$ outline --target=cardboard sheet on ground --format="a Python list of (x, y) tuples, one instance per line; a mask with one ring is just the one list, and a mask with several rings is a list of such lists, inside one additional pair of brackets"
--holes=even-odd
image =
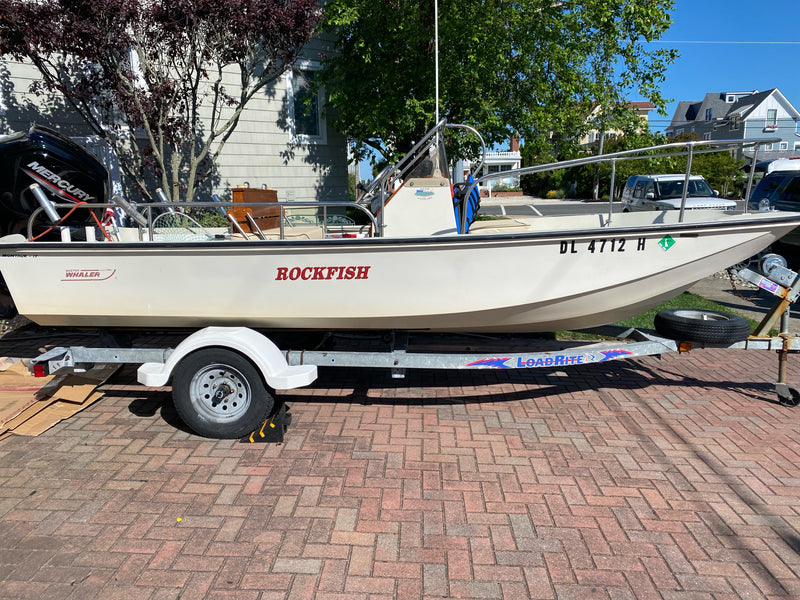
[(0, 358), (0, 439), (11, 433), (33, 436), (38, 435), (62, 420), (71, 416), (82, 410), (102, 397), (102, 393), (96, 392), (96, 388), (107, 380), (117, 369), (118, 365), (105, 365), (80, 374), (67, 373), (43, 378), (35, 378), (24, 364), (14, 359)]

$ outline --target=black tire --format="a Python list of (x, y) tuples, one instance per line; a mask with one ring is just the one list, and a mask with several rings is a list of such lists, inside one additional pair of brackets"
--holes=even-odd
[(207, 348), (189, 354), (177, 366), (173, 380), (173, 401), (178, 414), (187, 426), (202, 436), (225, 439), (240, 438), (259, 428), (273, 409), (274, 399), (265, 386), (261, 373), (248, 359), (236, 352), (222, 348)]
[(655, 328), (661, 336), (680, 341), (688, 341), (726, 345), (735, 343), (746, 339), (750, 334), (750, 325), (747, 320), (739, 316), (717, 311), (690, 309), (669, 309), (658, 312), (654, 320)]

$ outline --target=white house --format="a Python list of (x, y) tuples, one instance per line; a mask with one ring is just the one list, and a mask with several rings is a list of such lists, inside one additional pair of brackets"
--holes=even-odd
[[(702, 101), (683, 101), (678, 103), (671, 124), (665, 131), (666, 135), (672, 137), (684, 134), (695, 134), (705, 140), (740, 140), (779, 139), (774, 142), (761, 147), (758, 152), (759, 158), (766, 160), (796, 156), (800, 156), (800, 113), (777, 88), (762, 92), (754, 91), (707, 93)], [(752, 155), (751, 150), (744, 155)]]
[[(629, 108), (633, 111), (641, 123), (640, 130), (647, 130), (649, 119), (649, 112), (657, 108), (652, 103), (645, 101), (632, 101), (628, 103)], [(587, 146), (599, 141), (602, 133), (606, 140), (613, 139), (624, 134), (621, 130), (608, 129), (604, 133), (592, 128), (586, 135), (582, 137), (579, 143), (583, 146)], [(587, 124), (597, 122), (602, 112), (602, 106), (597, 103), (592, 109), (586, 120)]]
[[(519, 138), (513, 135), (510, 141), (510, 149), (507, 151), (491, 151), (486, 153), (485, 160), (480, 172), (476, 174), (475, 179), (489, 175), (496, 175), (497, 177), (480, 184), (480, 190), (486, 190), (501, 188), (514, 188), (519, 186), (519, 177), (509, 176), (504, 176), (503, 172), (520, 168), (521, 164), (521, 156), (519, 148)], [(471, 164), (465, 161), (465, 168), (471, 169)]]
[[(279, 201), (347, 200), (347, 146), (345, 137), (329, 127), (321, 115), (325, 100), (324, 90), (320, 90), (310, 104), (311, 112), (301, 115), (299, 107), (305, 107), (309, 84), (320, 65), (316, 59), (326, 46), (320, 38), (314, 38), (304, 50), (303, 56), (308, 57), (297, 61), (294, 68), (276, 80), (248, 104), (232, 137), (226, 144), (218, 164), (218, 173), (213, 185), (213, 191), (223, 197), (229, 197), (229, 189), (247, 182), (252, 187), (268, 186), (277, 190)], [(81, 141), (91, 133), (75, 113), (63, 108), (53, 111), (40, 111), (40, 100), (28, 92), (30, 84), (38, 78), (38, 71), (31, 65), (0, 58), (0, 134), (27, 129), (34, 123), (49, 126)], [(234, 78), (224, 85), (233, 90), (236, 83)], [(104, 152), (107, 165), (113, 168), (113, 160)]]

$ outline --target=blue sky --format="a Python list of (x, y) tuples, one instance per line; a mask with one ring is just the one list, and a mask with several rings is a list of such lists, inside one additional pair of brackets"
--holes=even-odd
[[(766, 90), (776, 88), (800, 111), (800, 0), (676, 0), (672, 13), (673, 25), (654, 46), (676, 48), (681, 55), (669, 68), (661, 88), (663, 97), (668, 100), (666, 116), (650, 112), (651, 130), (663, 131), (669, 124), (678, 101), (688, 100), (699, 101), (709, 92)], [(371, 166), (362, 162), (361, 177), (370, 179)], [(629, 100), (643, 100), (637, 96)]]
[(661, 131), (667, 126), (674, 112), (677, 100), (701, 100), (707, 92), (766, 90), (776, 88), (800, 111), (800, 0), (763, 0), (759, 2), (740, 0), (675, 0), (672, 25), (657, 46), (676, 48), (681, 56), (669, 68), (661, 89), (663, 97), (674, 100), (667, 105), (667, 117), (650, 112), (651, 129)]

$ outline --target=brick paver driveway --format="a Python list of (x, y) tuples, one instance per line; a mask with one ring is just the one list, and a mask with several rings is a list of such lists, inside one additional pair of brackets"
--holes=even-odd
[[(42, 599), (246, 599), (533, 598), (663, 599), (800, 598), (800, 428), (797, 410), (777, 405), (772, 390), (776, 364), (774, 353), (700, 350), (692, 353), (572, 368), (567, 372), (416, 372), (400, 382), (374, 370), (323, 370), (315, 386), (284, 394), (294, 419), (283, 445), (257, 445), (201, 439), (185, 431), (172, 410), (168, 392), (137, 387), (132, 368), (123, 369), (105, 387), (107, 398), (38, 438), (13, 437), (0, 443), (0, 597)], [(798, 382), (798, 367), (792, 363), (789, 376)]]

